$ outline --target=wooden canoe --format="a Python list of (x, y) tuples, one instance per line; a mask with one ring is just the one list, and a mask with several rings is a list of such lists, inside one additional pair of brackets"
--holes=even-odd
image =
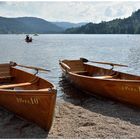
[(121, 102), (126, 103), (140, 107), (140, 76), (133, 75), (120, 72), (112, 70), (113, 69), (108, 69), (96, 66), (86, 63), (85, 63), (81, 60), (63, 60), (59, 62), (64, 75), (68, 80), (80, 89), (81, 89), (91, 94), (92, 95), (99, 95), (117, 100)]
[(15, 113), (16, 114), (21, 117), (37, 124), (41, 127), (47, 130), (49, 130), (51, 126), (53, 118), (54, 111), (56, 99), (56, 90), (53, 84), (44, 79), (15, 67), (14, 67), (7, 63), (3, 64), (0, 64), (0, 105), (6, 108), (10, 111)]

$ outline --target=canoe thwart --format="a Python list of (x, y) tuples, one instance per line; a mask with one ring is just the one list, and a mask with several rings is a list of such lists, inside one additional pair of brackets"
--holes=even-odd
[(0, 83), (5, 83), (10, 82), (16, 77), (12, 76), (0, 76)]
[(32, 84), (33, 83), (27, 82), (24, 83), (12, 84), (5, 85), (1, 85), (0, 88), (1, 89), (14, 88), (15, 87), (28, 86)]
[(114, 76), (107, 75), (105, 76), (93, 76), (93, 78), (100, 79), (112, 79), (113, 77)]
[(36, 83), (36, 81), (37, 83), (39, 79), (40, 78), (36, 77), (35, 78), (28, 82), (20, 83), (14, 84), (10, 84), (2, 85), (1, 84), (0, 89), (4, 89), (17, 87), (28, 86)]
[(89, 73), (88, 71), (72, 71), (72, 73), (73, 73), (81, 75), (87, 75), (88, 77)]
[(15, 77), (11, 76), (0, 76), (0, 80), (7, 79), (13, 79)]

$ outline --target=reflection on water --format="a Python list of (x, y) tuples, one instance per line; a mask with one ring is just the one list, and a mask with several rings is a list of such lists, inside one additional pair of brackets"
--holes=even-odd
[(136, 75), (140, 75), (140, 68), (139, 70), (140, 62), (140, 47), (135, 47), (130, 49), (129, 58), (129, 65), (132, 69), (133, 67), (133, 73), (138, 74)]
[(62, 76), (59, 82), (59, 85), (61, 92), (65, 93), (61, 96), (61, 98), (66, 99), (68, 99), (66, 100), (73, 98), (71, 99), (75, 99), (82, 100), (84, 98), (85, 99), (90, 97), (90, 96), (81, 91), (79, 91), (81, 90), (75, 87), (73, 87), (75, 86), (71, 84), (63, 75), (62, 73)]
[(109, 99), (104, 99), (106, 98), (100, 96), (96, 96), (96, 94), (91, 95), (84, 92), (80, 89), (79, 88), (74, 86), (73, 84), (68, 81), (69, 80), (65, 78), (63, 74), (62, 75), (60, 78), (59, 85), (60, 88), (59, 89), (63, 94), (58, 98), (62, 98), (66, 101), (71, 102), (75, 104), (78, 104), (82, 106), (83, 103), (87, 100), (93, 98), (99, 100), (97, 99), (101, 100), (106, 101)]

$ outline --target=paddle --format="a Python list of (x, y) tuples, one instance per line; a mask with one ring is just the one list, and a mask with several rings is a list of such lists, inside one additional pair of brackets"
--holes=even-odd
[(12, 62), (11, 60), (10, 65), (13, 66), (18, 66), (26, 68), (33, 69), (38, 71), (38, 70), (43, 71), (47, 72), (45, 71), (50, 72), (50, 70), (49, 70), (37, 67), (32, 66), (28, 66), (17, 64), (16, 62)]
[(91, 61), (85, 58), (80, 58), (80, 60), (82, 60), (84, 62), (89, 62), (101, 64), (110, 65), (113, 67), (116, 66), (125, 67), (129, 67), (126, 65), (118, 64), (107, 62), (103, 62)]

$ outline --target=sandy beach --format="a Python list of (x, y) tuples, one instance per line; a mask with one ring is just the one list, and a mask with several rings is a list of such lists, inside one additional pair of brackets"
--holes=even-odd
[(57, 104), (56, 113), (53, 125), (49, 133), (48, 138), (102, 138), (102, 139), (106, 138), (110, 139), (110, 138), (114, 139), (115, 138), (126, 138), (124, 139), (133, 138), (140, 138), (140, 120), (139, 116), (140, 114), (140, 110), (129, 107), (126, 106), (112, 101), (99, 99), (91, 98), (89, 99), (83, 100), (80, 102), (76, 101), (78, 102), (73, 103), (73, 101), (67, 102), (63, 101), (65, 102), (58, 101)]
[(140, 110), (130, 106), (124, 105), (120, 103), (106, 99), (98, 97), (94, 97), (81, 93), (76, 94), (76, 93), (72, 96), (66, 93), (74, 92), (72, 88), (67, 92), (67, 87), (64, 91), (65, 94), (58, 98), (56, 103), (55, 114), (53, 124), (49, 132), (47, 132), (42, 129), (35, 124), (29, 122), (21, 119), (12, 113), (0, 107), (0, 138), (57, 138), (73, 138), (71, 139), (78, 138), (116, 138), (140, 138)]

